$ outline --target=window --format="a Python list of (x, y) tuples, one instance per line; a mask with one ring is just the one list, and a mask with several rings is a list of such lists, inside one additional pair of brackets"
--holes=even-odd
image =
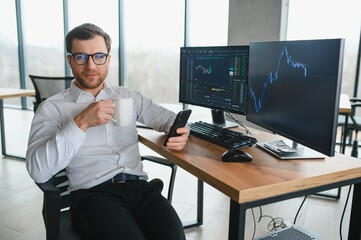
[[(174, 1), (160, 0), (153, 1), (141, 0), (125, 1), (124, 6), (124, 21), (125, 71), (125, 85), (133, 89), (135, 89), (150, 97), (157, 103), (178, 103), (179, 75), (179, 69), (180, 47), (184, 45), (184, 15), (185, 11), (184, 6), (185, 1), (181, 0)], [(220, 0), (203, 0), (199, 1), (188, 1), (189, 19), (187, 19), (188, 24), (187, 37), (189, 46), (223, 45), (227, 45), (228, 15), (228, 1)]]
[(354, 87), (358, 49), (361, 25), (361, 16), (359, 12), (361, 5), (359, 0), (350, 0), (346, 2), (341, 0), (320, 0), (316, 1), (312, 0), (289, 0), (289, 13), (288, 22), (287, 39), (308, 39), (331, 38), (345, 38), (345, 48), (343, 70), (342, 89), (341, 91), (352, 96)]
[(100, 1), (94, 0), (69, 0), (69, 30), (75, 27), (84, 23), (92, 23), (100, 27), (109, 34), (112, 40), (111, 60), (108, 77), (106, 81), (109, 85), (119, 85), (119, 68), (118, 45), (119, 41), (118, 20), (118, 0), (104, 0)]
[(188, 20), (187, 18), (188, 26), (187, 32), (188, 36), (188, 41), (187, 46), (223, 46), (227, 45), (228, 33), (228, 25), (229, 1), (221, 0), (198, 0), (196, 1), (188, 1), (189, 5), (188, 10)]
[(12, 87), (19, 88), (19, 70), (18, 51), (17, 30), (15, 8), (15, 1), (11, 0), (4, 0), (0, 2), (0, 14), (2, 19), (7, 21), (0, 21), (0, 49), (1, 53), (0, 60), (0, 67), (2, 74), (2, 79), (0, 82), (0, 86), (5, 87)]
[[(16, 16), (15, 1), (11, 0), (2, 0), (0, 3), (0, 13), (1, 19), (5, 19), (2, 21), (0, 21), (0, 53), (1, 51), (0, 62), (1, 76), (0, 87), (19, 88), (20, 84), (19, 70), (18, 47)], [(20, 100), (16, 98), (12, 98), (10, 99), (5, 99), (4, 102), (12, 104), (20, 104)]]
[[(22, 1), (23, 35), (25, 58), (26, 71), (25, 76), (27, 88), (34, 88), (29, 77), (28, 74), (46, 76), (64, 76), (65, 69), (64, 60), (63, 20), (62, 15), (62, 1), (33, 0), (31, 1)], [(32, 106), (31, 102), (35, 99), (28, 98), (28, 106)]]
[(124, 85), (132, 89), (138, 90), (145, 95), (152, 98), (156, 103), (178, 103), (178, 97), (179, 65), (180, 48), (183, 44), (184, 20), (184, 0), (176, 0), (172, 1), (166, 0), (156, 0), (152, 1), (146, 0), (132, 0), (130, 1), (124, 1), (124, 45), (125, 51), (124, 55), (125, 73)]
[[(64, 76), (64, 44), (63, 29), (62, 6), (62, 1), (33, 0), (31, 1), (23, 1), (23, 24), (25, 48), (25, 54), (26, 58), (25, 60), (27, 67), (27, 74), (50, 76)], [(26, 86), (32, 86), (30, 79)]]

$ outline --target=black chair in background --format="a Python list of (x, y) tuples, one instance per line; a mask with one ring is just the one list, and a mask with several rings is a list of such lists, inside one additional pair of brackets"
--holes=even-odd
[(65, 89), (70, 87), (71, 81), (75, 78), (73, 77), (51, 77), (41, 76), (29, 75), (30, 78), (34, 86), (35, 94), (34, 108), (34, 112), (35, 112), (39, 104), (46, 99)]
[[(361, 106), (361, 99), (359, 98), (350, 98), (351, 109), (352, 109), (350, 114), (349, 115), (349, 120), (348, 122), (347, 129), (345, 129), (345, 116), (343, 115), (339, 115), (338, 120), (338, 127), (342, 127), (342, 133), (346, 133), (347, 141), (343, 144), (346, 144), (346, 146), (352, 146), (351, 156), (356, 157), (358, 157), (358, 133), (361, 129), (361, 114), (360, 109), (357, 108)], [(342, 147), (342, 140), (343, 136), (341, 136), (340, 147)]]
[[(69, 184), (68, 179), (65, 173), (65, 170), (62, 170), (45, 183), (37, 184), (40, 189), (42, 190), (44, 195), (43, 200), (43, 208), (42, 213), (46, 230), (46, 240), (80, 240), (80, 237), (75, 232), (72, 227), (71, 221), (71, 217), (69, 209), (70, 201), (70, 196), (67, 189)], [(173, 191), (177, 167), (176, 165), (170, 162), (165, 159), (153, 156), (142, 156), (142, 161), (149, 161), (166, 166), (171, 167), (171, 174), (169, 180), (168, 193), (167, 198), (170, 203), (172, 202)]]
[(340, 141), (336, 143), (340, 145), (340, 151), (338, 152), (342, 153), (343, 138), (343, 134), (346, 134), (346, 142), (343, 144), (346, 144), (346, 146), (352, 146), (352, 139), (354, 128), (353, 124), (349, 117), (348, 123), (347, 130), (345, 133), (345, 128), (346, 116), (341, 114), (339, 114), (338, 118), (338, 122), (337, 127), (341, 127), (341, 132)]
[(352, 135), (352, 131), (355, 132), (354, 137), (353, 135), (352, 149), (351, 156), (358, 158), (358, 146), (359, 148), (358, 139), (358, 133), (361, 129), (361, 115), (359, 115), (361, 110), (359, 107), (361, 107), (361, 99), (357, 98), (352, 98), (351, 100), (350, 98), (351, 104), (351, 106), (352, 110), (350, 116), (350, 118), (351, 120), (349, 124), (351, 126), (347, 128), (351, 131), (350, 135), (351, 133)]

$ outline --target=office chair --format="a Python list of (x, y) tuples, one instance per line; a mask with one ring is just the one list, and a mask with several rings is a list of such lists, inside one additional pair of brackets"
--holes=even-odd
[[(343, 115), (339, 115), (338, 118), (338, 122), (337, 126), (342, 128), (341, 132), (345, 134), (348, 138), (348, 143), (346, 142), (343, 143), (343, 137), (341, 134), (340, 149), (340, 153), (342, 153), (341, 148), (342, 150), (342, 145), (345, 144), (349, 146), (353, 145), (352, 146), (351, 156), (358, 158), (358, 143), (357, 136), (358, 132), (361, 128), (361, 116), (357, 116), (356, 113), (356, 108), (360, 106), (361, 106), (361, 99), (357, 98), (352, 98), (350, 99), (351, 105), (351, 112), (349, 116), (350, 120), (349, 119), (346, 131), (344, 131), (345, 125), (345, 116)], [(337, 200), (340, 199), (341, 192), (341, 188), (338, 188), (338, 191), (336, 195), (330, 195), (321, 193), (313, 194), (316, 195), (333, 198)], [(352, 142), (353, 136), (353, 132), (355, 132), (353, 143)]]
[[(42, 213), (46, 230), (46, 240), (59, 240), (63, 239), (70, 240), (76, 240), (80, 239), (72, 228), (71, 219), (69, 208), (70, 204), (70, 197), (67, 189), (69, 184), (68, 179), (65, 173), (65, 168), (46, 182), (44, 183), (37, 183), (38, 187), (43, 191), (43, 208)], [(40, 103), (53, 95), (69, 87), (74, 77), (48, 77), (29, 75), (34, 86), (36, 94), (34, 104), (34, 113)], [(167, 199), (171, 204), (177, 167), (177, 166), (165, 159), (153, 156), (142, 156), (142, 161), (146, 160), (155, 163), (170, 167), (171, 171), (169, 182)]]
[[(358, 147), (357, 134), (360, 129), (361, 123), (361, 116), (357, 116), (357, 109), (361, 104), (361, 99), (359, 98), (350, 98), (351, 108), (352, 109), (350, 115), (349, 113), (349, 118), (348, 125), (346, 131), (345, 130), (345, 116), (343, 115), (339, 115), (338, 118), (338, 122), (337, 126), (342, 128), (342, 133), (345, 133), (348, 139), (344, 144), (346, 144), (346, 146), (352, 146), (352, 149), (351, 156), (356, 157), (358, 156), (357, 152)], [(342, 142), (343, 136), (341, 136), (340, 146), (342, 147)]]
[(29, 75), (30, 78), (34, 86), (35, 92), (35, 101), (33, 102), (34, 106), (33, 110), (35, 112), (39, 104), (43, 101), (61, 91), (65, 89), (70, 87), (71, 81), (75, 78), (73, 77), (49, 77), (41, 76)]
[[(70, 196), (67, 189), (69, 184), (68, 179), (65, 173), (65, 170), (62, 170), (46, 182), (44, 183), (37, 183), (38, 187), (43, 191), (43, 208), (42, 213), (46, 231), (46, 240), (80, 240), (80, 237), (75, 232), (72, 227), (71, 216), (69, 209), (70, 203)], [(169, 181), (167, 200), (171, 203), (172, 201), (173, 191), (177, 167), (176, 165), (170, 162), (165, 159), (153, 156), (142, 156), (142, 161), (149, 161), (166, 166), (171, 167), (171, 173)]]
[[(339, 114), (338, 119), (337, 127), (341, 127), (341, 132), (342, 134), (346, 134), (347, 141), (343, 144), (346, 144), (346, 146), (351, 146), (352, 144), (352, 139), (354, 128), (353, 124), (350, 118), (349, 117), (347, 129), (345, 133), (344, 127), (345, 129), (345, 125), (346, 119), (345, 121), (346, 116), (344, 115)], [(341, 135), (340, 138), (340, 142), (338, 142), (336, 143), (340, 145), (340, 154), (341, 152), (343, 141), (343, 135)]]
[(358, 133), (361, 129), (361, 116), (357, 115), (357, 111), (360, 106), (361, 108), (361, 99), (359, 98), (352, 98), (351, 100), (350, 98), (351, 104), (351, 106), (352, 110), (350, 116), (351, 121), (350, 121), (349, 125), (350, 125), (349, 129), (353, 130), (355, 133), (353, 139), (351, 155), (352, 156), (357, 158), (358, 156), (358, 146), (359, 148), (358, 141)]

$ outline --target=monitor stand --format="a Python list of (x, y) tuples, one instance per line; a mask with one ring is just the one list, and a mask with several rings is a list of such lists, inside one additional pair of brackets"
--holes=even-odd
[(238, 125), (237, 123), (229, 121), (226, 121), (225, 115), (224, 111), (219, 110), (215, 109), (211, 109), (212, 118), (212, 122), (210, 122), (211, 124), (225, 128), (230, 128), (237, 127)]
[(292, 142), (292, 146), (284, 141), (282, 140), (277, 140), (279, 141), (263, 142), (257, 142), (257, 144), (256, 145), (269, 152), (279, 158), (287, 160), (288, 159), (324, 159), (325, 155), (306, 147), (298, 145), (298, 143), (294, 142)]
[(204, 122), (217, 126), (224, 128), (232, 128), (240, 126), (236, 123), (231, 121), (226, 121), (225, 115), (224, 111), (219, 110), (215, 109), (211, 109), (212, 117), (211, 119), (208, 117), (203, 118), (203, 116), (201, 119), (197, 119), (197, 121), (201, 121)]

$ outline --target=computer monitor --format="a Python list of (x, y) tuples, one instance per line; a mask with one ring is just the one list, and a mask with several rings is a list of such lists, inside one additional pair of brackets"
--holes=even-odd
[(212, 123), (224, 127), (228, 127), (227, 123), (225, 120), (224, 112), (230, 112), (244, 115), (246, 111), (247, 89), (248, 63), (249, 46), (211, 46), (207, 47), (182, 47), (180, 50), (180, 71), (179, 102), (209, 108), (212, 110)]
[[(342, 75), (344, 39), (327, 39), (321, 40), (280, 41), (250, 43), (249, 74), (249, 91), (247, 103), (247, 120), (293, 141), (292, 148), (278, 154), (279, 158), (322, 158), (326, 155), (334, 157), (336, 132), (339, 106), (340, 90)], [(272, 146), (279, 144), (273, 141)], [(300, 148), (297, 143), (305, 146)], [(257, 144), (264, 147), (264, 143)], [(316, 151), (309, 151), (311, 149)]]

